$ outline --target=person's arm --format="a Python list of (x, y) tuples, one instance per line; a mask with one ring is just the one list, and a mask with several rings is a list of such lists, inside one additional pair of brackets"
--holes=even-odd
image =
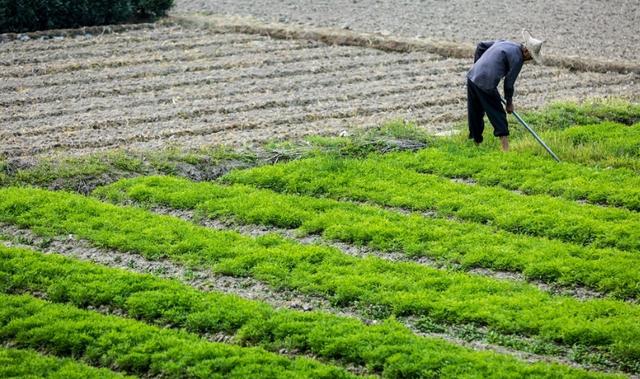
[(482, 41), (477, 45), (474, 56), (474, 63), (477, 62), (487, 49), (488, 49), (496, 42), (494, 41)]
[(515, 89), (515, 82), (520, 72), (523, 65), (523, 58), (516, 56), (507, 56), (507, 62), (509, 66), (508, 72), (504, 80), (504, 93), (505, 99), (507, 103), (507, 110), (510, 114), (513, 110), (513, 97)]

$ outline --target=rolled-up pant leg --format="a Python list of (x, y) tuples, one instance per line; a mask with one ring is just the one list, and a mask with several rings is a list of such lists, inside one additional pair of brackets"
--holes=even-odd
[(479, 90), (474, 83), (467, 79), (467, 97), (468, 117), (469, 139), (474, 139), (475, 142), (480, 143), (483, 141), (484, 122), (483, 118), (485, 113), (482, 104), (478, 95)]
[[(506, 114), (501, 101), (500, 95), (497, 89), (493, 91), (489, 92), (483, 90), (478, 87), (468, 79), (467, 83), (468, 93), (468, 106), (469, 120), (470, 138), (474, 138), (476, 142), (482, 142), (482, 133), (484, 126), (481, 118), (486, 113), (494, 129), (494, 137), (509, 136), (508, 124)], [(472, 97), (474, 105), (470, 104)], [(474, 114), (473, 117), (471, 109), (473, 107)], [(481, 110), (478, 112), (478, 103)], [(480, 117), (480, 122), (478, 122), (477, 117)], [(477, 134), (472, 134), (479, 132), (479, 139)], [(472, 125), (472, 118), (473, 118), (473, 126)]]

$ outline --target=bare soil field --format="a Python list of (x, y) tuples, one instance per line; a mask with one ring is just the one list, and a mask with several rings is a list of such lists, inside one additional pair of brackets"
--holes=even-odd
[(314, 1), (308, 0), (218, 0), (176, 0), (175, 12), (207, 12), (222, 14), (253, 16), (265, 21), (299, 23), (317, 26), (347, 28), (360, 31), (375, 32), (413, 37), (417, 35), (461, 42), (476, 43), (481, 40), (502, 38), (509, 39), (520, 39), (522, 28), (528, 28), (534, 35), (547, 39), (546, 49), (552, 54), (603, 57), (636, 61), (640, 59), (637, 37), (640, 33), (640, 8), (635, 0), (617, 0), (605, 2), (594, 0), (581, 1), (553, 0), (531, 1), (519, 0), (507, 2), (495, 0), (476, 2), (465, 0), (442, 1), (438, 0), (409, 1), (349, 0)]
[[(364, 47), (331, 45), (304, 39), (274, 39), (256, 34), (220, 33), (205, 28), (159, 25), (155, 28), (142, 28), (119, 33), (5, 42), (0, 50), (0, 103), (4, 109), (0, 116), (0, 154), (10, 157), (22, 157), (60, 152), (69, 155), (119, 148), (139, 149), (168, 147), (196, 148), (220, 144), (251, 147), (271, 139), (296, 138), (311, 134), (331, 134), (378, 125), (386, 120), (401, 119), (413, 121), (435, 133), (450, 132), (452, 123), (466, 116), (465, 74), (471, 63), (468, 59), (450, 58), (422, 51), (406, 52), (388, 52)], [(535, 108), (553, 100), (580, 99), (597, 96), (633, 97), (640, 92), (638, 74), (579, 72), (557, 67), (526, 65), (517, 84), (516, 107)]]

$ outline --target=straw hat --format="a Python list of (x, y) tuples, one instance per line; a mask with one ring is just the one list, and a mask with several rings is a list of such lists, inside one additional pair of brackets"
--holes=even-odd
[(522, 33), (524, 41), (524, 46), (528, 49), (532, 56), (535, 62), (542, 65), (543, 59), (540, 51), (544, 40), (540, 40), (533, 38), (527, 30), (523, 29)]

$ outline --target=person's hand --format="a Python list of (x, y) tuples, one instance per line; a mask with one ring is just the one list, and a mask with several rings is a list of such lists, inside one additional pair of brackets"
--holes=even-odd
[(513, 103), (507, 103), (506, 108), (506, 112), (510, 114), (513, 113), (514, 108)]

